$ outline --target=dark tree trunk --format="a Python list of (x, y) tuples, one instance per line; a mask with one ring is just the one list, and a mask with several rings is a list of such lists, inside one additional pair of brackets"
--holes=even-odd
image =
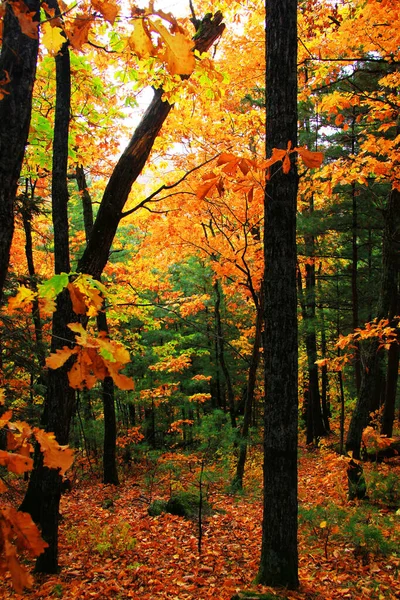
[(239, 453), (237, 462), (236, 473), (232, 482), (232, 488), (241, 490), (243, 487), (243, 481), (247, 451), (249, 430), (251, 423), (257, 372), (259, 362), (261, 338), (263, 319), (263, 310), (262, 295), (260, 295), (260, 301), (257, 307), (255, 335), (249, 369), (245, 400), (243, 423), (240, 433), (239, 448)]
[[(37, 281), (33, 256), (32, 229), (32, 224), (34, 200), (35, 187), (27, 178), (26, 183), (25, 193), (21, 198), (21, 206), (20, 210), (22, 218), (25, 235), (25, 252), (30, 280), (30, 286), (32, 290), (37, 291)], [(32, 301), (32, 318), (35, 330), (36, 350), (36, 355), (38, 359), (39, 366), (43, 369), (45, 365), (45, 348), (43, 342), (43, 336), (42, 323), (40, 315), (39, 301), (36, 296)]]
[[(114, 383), (112, 377), (106, 377), (102, 383), (103, 406), (104, 418), (104, 434), (103, 457), (103, 483), (108, 484), (119, 485), (118, 474), (116, 460), (116, 444), (117, 434), (114, 391)], [(108, 327), (106, 313), (102, 310), (97, 317), (98, 330), (104, 332), (108, 335), (109, 332)]]
[(86, 240), (87, 243), (92, 233), (93, 227), (93, 210), (91, 197), (87, 188), (87, 184), (86, 177), (83, 166), (81, 165), (76, 167), (75, 173), (79, 191), (81, 192), (84, 225)]
[[(67, 168), (68, 162), (68, 137), (70, 113), (70, 60), (68, 47), (66, 43), (55, 59), (56, 67), (56, 102), (53, 149), (52, 198), (52, 212), (54, 232), (55, 273), (70, 272), (69, 245)], [(40, 506), (39, 519), (43, 538), (50, 544), (38, 558), (36, 564), (36, 571), (42, 573), (56, 573), (58, 569), (58, 520), (61, 491), (59, 470), (43, 468), (39, 459), (36, 469), (32, 472), (26, 496), (20, 508), (34, 514)], [(46, 430), (54, 432), (57, 440), (62, 445), (68, 444), (70, 425), (75, 405), (75, 391), (69, 386), (68, 373), (71, 366), (70, 360), (65, 365), (56, 370), (50, 369), (47, 376), (47, 388), (43, 419)], [(53, 316), (51, 351), (54, 352), (69, 342), (72, 347), (74, 340), (74, 335), (66, 325), (75, 320), (68, 290), (64, 290), (57, 298), (56, 311)]]
[(397, 389), (399, 362), (399, 340), (395, 343), (391, 344), (388, 354), (388, 361), (386, 382), (385, 399), (384, 409), (382, 419), (381, 434), (390, 437), (393, 435), (393, 429), (395, 414), (396, 395)]
[[(297, 491), (297, 453), (298, 401), (297, 381), (298, 369), (296, 277), (296, 204), (298, 180), (296, 166), (292, 160), (290, 172), (283, 175), (281, 167), (271, 169), (271, 176), (266, 186), (265, 197), (265, 224), (264, 241), (265, 259), (264, 296), (265, 337), (264, 341), (265, 363), (264, 467), (264, 494), (261, 555), (258, 582), (267, 585), (298, 588), (297, 519), (298, 512)], [(269, 157), (274, 147), (286, 148), (289, 141), (294, 148), (297, 143), (297, 0), (266, 0), (266, 152)]]
[[(382, 277), (380, 295), (377, 311), (378, 320), (387, 317), (391, 323), (398, 308), (398, 285), (400, 257), (400, 192), (394, 188), (390, 193), (385, 215), (385, 222), (383, 236), (382, 265)], [(346, 449), (353, 452), (353, 457), (357, 459), (360, 455), (362, 432), (368, 422), (368, 416), (375, 398), (379, 397), (379, 387), (382, 380), (382, 366), (381, 351), (378, 351), (378, 342), (374, 341), (368, 344), (363, 359), (363, 364), (361, 386), (357, 402), (350, 424), (346, 444)]]
[(220, 311), (221, 297), (220, 287), (218, 281), (215, 282), (214, 287), (216, 296), (215, 307), (215, 313), (217, 337), (217, 354), (218, 362), (221, 368), (227, 388), (229, 413), (231, 422), (232, 428), (236, 430), (236, 414), (234, 398), (234, 393), (230, 373), (225, 360), (225, 349), (224, 336), (222, 328), (222, 323)]
[[(305, 407), (306, 427), (306, 444), (318, 444), (319, 438), (327, 433), (322, 419), (321, 400), (319, 388), (318, 366), (315, 363), (317, 359), (317, 342), (315, 322), (316, 317), (315, 302), (315, 264), (306, 264), (306, 289), (304, 295), (302, 284), (302, 277), (300, 267), (298, 267), (297, 278), (300, 303), (305, 331), (305, 341), (307, 357), (308, 381), (308, 400)], [(306, 252), (308, 256), (313, 256), (314, 240), (311, 244), (308, 236), (306, 236)]]
[[(17, 19), (14, 14), (10, 3), (6, 3), (4, 20), (0, 61), (0, 79), (6, 80), (8, 75), (10, 82), (3, 86), (6, 93), (0, 102), (0, 302), (9, 265), (10, 251), (14, 228), (14, 203), (30, 126), (33, 87), (35, 80), (38, 48), (38, 39), (32, 39), (22, 33)], [(26, 4), (29, 11), (35, 13), (34, 20), (39, 21), (40, 0), (26, 0)]]
[[(359, 326), (358, 309), (359, 302), (358, 301), (358, 240), (357, 242), (358, 226), (357, 199), (356, 190), (356, 184), (352, 182), (352, 259), (351, 276), (352, 298), (352, 325), (354, 330)], [(361, 371), (360, 350), (358, 342), (356, 342), (354, 352), (354, 360), (355, 378), (357, 394), (359, 393), (361, 384)], [(355, 119), (353, 119), (352, 153), (354, 154), (355, 151), (354, 128)]]

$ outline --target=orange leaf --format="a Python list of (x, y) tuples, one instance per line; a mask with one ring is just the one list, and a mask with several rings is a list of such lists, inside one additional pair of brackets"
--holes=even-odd
[(35, 437), (40, 445), (44, 460), (44, 465), (50, 468), (60, 469), (60, 474), (64, 475), (66, 471), (70, 468), (73, 462), (73, 450), (66, 446), (60, 446), (56, 440), (54, 433), (50, 433), (38, 428), (34, 428), (33, 430)]
[(6, 466), (8, 470), (14, 473), (19, 474), (32, 470), (33, 466), (33, 460), (29, 457), (24, 456), (16, 453), (11, 453), (0, 449), (0, 465)]
[(74, 312), (77, 314), (84, 315), (86, 314), (86, 306), (82, 292), (78, 289), (72, 284), (68, 282), (68, 287)]
[(46, 359), (46, 367), (53, 369), (57, 369), (61, 367), (71, 356), (77, 352), (77, 348), (71, 349), (65, 346), (61, 349), (57, 349), (55, 353), (50, 354)]
[(13, 534), (17, 536), (17, 548), (27, 550), (34, 556), (39, 556), (48, 545), (41, 537), (39, 530), (28, 513), (18, 511), (12, 507), (8, 507), (3, 510), (3, 515), (12, 526)]
[(25, 587), (30, 588), (33, 584), (33, 579), (27, 570), (25, 566), (21, 565), (18, 560), (15, 549), (7, 539), (4, 542), (4, 547), (6, 560), (6, 564), (11, 574), (13, 587), (18, 594), (22, 594)]
[(147, 58), (154, 55), (156, 51), (151, 40), (150, 34), (146, 26), (146, 25), (142, 19), (134, 20), (133, 27), (133, 31), (131, 35), (128, 40), (128, 45), (136, 55), (140, 58)]
[(310, 168), (315, 168), (321, 166), (324, 156), (322, 152), (313, 152), (303, 147), (298, 147), (296, 149), (302, 160), (305, 165)]
[(15, 0), (10, 3), (13, 11), (18, 20), (22, 33), (33, 39), (38, 39), (38, 21), (33, 21), (33, 17), (37, 14), (34, 11), (30, 12), (28, 7), (23, 0)]
[(68, 38), (72, 47), (77, 50), (81, 49), (84, 43), (88, 42), (88, 37), (91, 26), (94, 20), (93, 16), (86, 14), (82, 13), (75, 18), (72, 25), (68, 31)]
[(209, 180), (199, 186), (196, 192), (196, 196), (201, 200), (203, 200), (208, 194), (216, 184), (218, 180), (218, 178), (213, 178), (215, 179)]
[(99, 12), (100, 12), (107, 22), (108, 21), (111, 25), (113, 25), (118, 14), (119, 8), (116, 3), (112, 0), (92, 0), (92, 7)]
[(217, 163), (217, 165), (223, 165), (232, 162), (238, 162), (240, 159), (233, 154), (229, 153), (222, 153), (219, 157)]
[(289, 173), (290, 169), (290, 159), (287, 153), (283, 161), (283, 173), (285, 174)]

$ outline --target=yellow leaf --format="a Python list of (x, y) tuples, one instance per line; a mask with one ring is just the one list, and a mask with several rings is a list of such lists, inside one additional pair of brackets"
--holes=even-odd
[(327, 521), (322, 521), (320, 524), (320, 528), (323, 529), (327, 527)]
[(128, 40), (128, 45), (136, 55), (140, 58), (147, 58), (154, 55), (156, 51), (151, 40), (150, 34), (143, 20), (139, 19), (134, 21), (133, 27), (133, 31), (131, 35)]
[(5, 403), (5, 393), (4, 389), (0, 389), (0, 406), (3, 406)]
[(151, 22), (152, 27), (162, 38), (166, 46), (164, 56), (169, 72), (173, 75), (190, 75), (194, 70), (196, 62), (193, 52), (194, 42), (186, 37), (184, 34), (179, 31), (172, 35), (160, 21), (155, 22)]
[(33, 301), (36, 296), (35, 292), (26, 287), (22, 286), (18, 288), (17, 294), (13, 297), (9, 299), (8, 304), (8, 309), (12, 312), (17, 309), (25, 307)]
[(41, 25), (42, 29), (42, 34), (41, 39), (45, 47), (50, 55), (54, 56), (60, 51), (63, 44), (67, 41), (65, 36), (61, 28), (57, 27), (52, 27), (51, 23), (46, 22)]
[(44, 459), (44, 465), (50, 468), (60, 469), (60, 474), (64, 475), (66, 471), (70, 468), (73, 462), (73, 450), (66, 446), (60, 446), (56, 440), (54, 433), (49, 433), (35, 427), (33, 431), (38, 442), (39, 442)]

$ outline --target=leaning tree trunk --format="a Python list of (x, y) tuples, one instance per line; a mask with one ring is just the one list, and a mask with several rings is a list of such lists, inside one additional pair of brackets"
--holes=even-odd
[[(398, 307), (398, 289), (400, 242), (400, 192), (393, 188), (388, 198), (388, 203), (385, 213), (385, 222), (383, 234), (382, 267), (382, 275), (380, 295), (377, 311), (378, 320), (386, 317), (391, 322), (395, 316), (395, 312)], [(353, 451), (353, 458), (360, 458), (362, 432), (368, 422), (368, 417), (373, 399), (377, 397), (379, 384), (382, 380), (382, 368), (381, 351), (378, 351), (379, 343), (374, 341), (369, 344), (363, 357), (361, 386), (356, 406), (351, 419), (346, 444), (346, 451)]]
[[(13, 11), (11, 3), (6, 3), (4, 20), (0, 61), (0, 80), (9, 82), (1, 85), (4, 95), (0, 102), (0, 302), (9, 265), (11, 246), (14, 228), (14, 203), (30, 126), (33, 87), (35, 79), (38, 49), (38, 36), (35, 40), (22, 33), (19, 23)], [(25, 0), (29, 13), (34, 13), (33, 21), (39, 23), (40, 0)]]
[[(265, 405), (264, 428), (264, 493), (261, 558), (257, 580), (260, 584), (298, 588), (297, 515), (298, 511), (297, 496), (298, 358), (297, 327), (296, 266), (296, 204), (298, 180), (296, 166), (292, 160), (290, 172), (283, 175), (281, 167), (271, 168), (271, 177), (267, 182), (265, 194), (265, 226), (264, 241), (265, 263), (264, 288), (265, 314)], [(269, 157), (274, 147), (286, 148), (290, 141), (295, 148), (297, 141), (297, 0), (266, 0), (266, 150)]]

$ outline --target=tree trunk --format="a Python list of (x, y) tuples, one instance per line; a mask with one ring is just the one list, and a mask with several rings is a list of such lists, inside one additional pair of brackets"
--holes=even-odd
[[(119, 485), (118, 473), (116, 461), (116, 443), (117, 435), (114, 390), (114, 383), (112, 377), (106, 377), (102, 383), (103, 406), (104, 418), (104, 434), (103, 457), (103, 483), (108, 484)], [(98, 314), (97, 319), (98, 330), (104, 332), (108, 335), (109, 333), (105, 309)]]
[(214, 289), (216, 294), (215, 309), (215, 313), (217, 337), (217, 358), (223, 374), (227, 388), (228, 400), (228, 405), (232, 429), (236, 429), (236, 414), (234, 398), (234, 393), (230, 373), (225, 360), (224, 341), (224, 337), (222, 329), (222, 324), (220, 311), (221, 297), (220, 287), (218, 281), (215, 282)]
[(239, 453), (237, 462), (236, 473), (232, 482), (232, 488), (240, 490), (243, 488), (243, 481), (245, 465), (247, 454), (248, 437), (252, 416), (252, 411), (254, 400), (254, 394), (256, 382), (257, 371), (259, 362), (260, 348), (263, 319), (263, 311), (262, 294), (257, 307), (255, 335), (249, 369), (245, 400), (244, 414), (242, 427), (240, 432), (239, 449)]
[[(54, 253), (56, 274), (70, 271), (69, 244), (67, 169), (68, 161), (68, 137), (70, 113), (70, 60), (68, 47), (66, 43), (55, 59), (56, 67), (56, 102), (53, 147), (52, 198), (52, 213), (54, 232)], [(58, 569), (58, 519), (61, 490), (61, 479), (57, 470), (44, 468), (38, 460), (36, 469), (32, 472), (26, 496), (20, 509), (32, 513), (40, 506), (39, 519), (43, 537), (49, 545), (38, 558), (36, 564), (36, 571), (42, 573), (56, 573)], [(69, 385), (68, 372), (71, 367), (71, 359), (57, 370), (49, 369), (47, 383), (43, 420), (46, 430), (54, 432), (57, 440), (62, 445), (68, 444), (70, 425), (75, 405), (75, 392)], [(67, 325), (75, 319), (68, 290), (64, 290), (57, 298), (56, 311), (53, 316), (51, 351), (54, 352), (69, 342), (72, 348), (75, 337)]]
[[(9, 79), (9, 83), (2, 86), (6, 93), (0, 102), (0, 302), (8, 270), (10, 257), (10, 251), (14, 228), (14, 203), (30, 126), (33, 87), (35, 79), (38, 49), (38, 39), (32, 39), (21, 32), (19, 23), (14, 14), (11, 3), (6, 3), (4, 20), (0, 61), (0, 79), (5, 80)], [(34, 21), (39, 22), (39, 0), (25, 0), (28, 11), (34, 13)]]
[[(290, 172), (284, 175), (281, 166), (271, 169), (271, 176), (266, 185), (264, 247), (265, 256), (264, 299), (265, 336), (264, 340), (265, 362), (264, 468), (264, 493), (261, 556), (257, 580), (260, 584), (298, 588), (297, 516), (298, 512), (297, 494), (298, 360), (297, 333), (296, 261), (296, 205), (298, 180), (296, 166), (292, 160)], [(266, 0), (266, 152), (269, 157), (274, 147), (286, 148), (289, 141), (294, 148), (297, 143), (297, 0)]]

